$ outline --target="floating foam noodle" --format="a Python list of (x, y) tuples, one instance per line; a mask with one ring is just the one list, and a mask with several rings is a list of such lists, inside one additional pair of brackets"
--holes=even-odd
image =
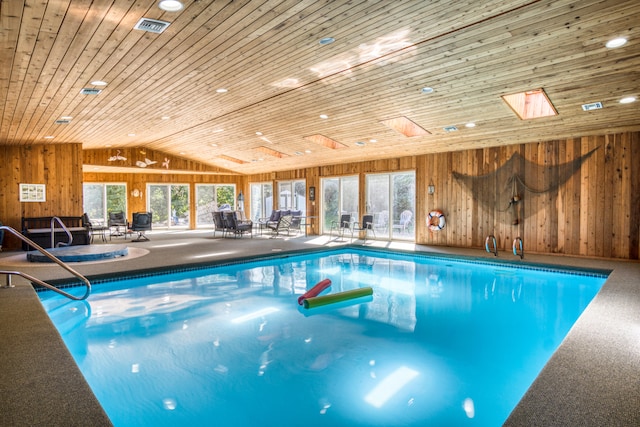
[(373, 289), (370, 287), (365, 287), (363, 288), (359, 288), (337, 293), (321, 296), (308, 298), (303, 301), (304, 308), (311, 308), (345, 301), (366, 296), (373, 294)]
[(371, 302), (373, 301), (373, 295), (365, 296), (325, 305), (313, 307), (314, 308), (304, 308), (304, 306), (299, 306), (298, 311), (306, 317), (308, 317), (327, 313), (344, 308)]
[(332, 284), (331, 279), (324, 279), (315, 285), (308, 291), (298, 298), (298, 305), (302, 305), (304, 300), (308, 299), (306, 298), (316, 297), (324, 290)]

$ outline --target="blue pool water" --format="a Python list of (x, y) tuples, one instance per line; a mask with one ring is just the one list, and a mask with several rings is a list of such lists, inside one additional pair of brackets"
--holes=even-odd
[[(578, 274), (529, 268), (523, 269), (490, 262), (466, 262), (453, 259), (349, 249), (310, 255), (303, 255), (97, 284), (87, 301), (72, 302), (51, 292), (40, 292), (41, 299), (83, 373), (115, 426), (494, 426), (501, 425), (607, 278), (601, 274)], [(365, 286), (373, 287), (373, 296), (312, 309), (300, 308), (296, 298), (324, 278), (332, 279), (328, 294)]]

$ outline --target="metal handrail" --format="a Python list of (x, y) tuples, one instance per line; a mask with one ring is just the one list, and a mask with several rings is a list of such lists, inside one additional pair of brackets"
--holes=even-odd
[[(521, 237), (516, 237), (513, 242), (513, 252), (514, 256), (520, 256), (520, 259), (523, 259), (524, 255), (523, 246), (523, 241)], [(519, 247), (518, 249), (518, 245), (519, 243)]]
[[(485, 248), (486, 252), (490, 253), (494, 253), (494, 257), (498, 255), (497, 243), (496, 238), (494, 235), (489, 235), (486, 237), (485, 244)], [(493, 246), (493, 250), (490, 249), (490, 242), (492, 242)]]
[(84, 295), (80, 297), (77, 297), (66, 292), (52, 285), (45, 282), (26, 273), (18, 271), (0, 271), (0, 274), (7, 274), (7, 286), (10, 286), (10, 277), (13, 275), (17, 275), (25, 278), (42, 286), (69, 298), (75, 300), (83, 300), (87, 298), (91, 291), (91, 285), (88, 279), (70, 267), (62, 261), (40, 246), (11, 227), (7, 226), (0, 226), (0, 230), (5, 230), (11, 233), (30, 246), (34, 247), (41, 253), (85, 283), (86, 287), (86, 291)]
[[(60, 218), (55, 216), (51, 218), (50, 226), (51, 228), (51, 248), (62, 246), (70, 246), (73, 240), (73, 236), (65, 225)], [(67, 235), (69, 239), (67, 243), (59, 242), (58, 246), (55, 243), (55, 233), (54, 222), (58, 222), (63, 230)]]

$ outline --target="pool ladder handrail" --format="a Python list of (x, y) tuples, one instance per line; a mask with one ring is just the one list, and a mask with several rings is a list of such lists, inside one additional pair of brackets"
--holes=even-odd
[(524, 255), (523, 246), (523, 241), (521, 237), (516, 237), (513, 242), (513, 252), (514, 256), (520, 256), (520, 259), (523, 259)]
[[(486, 237), (485, 244), (485, 248), (486, 252), (491, 253), (493, 253), (496, 257), (498, 256), (497, 241), (495, 236), (493, 235), (489, 235)], [(493, 250), (491, 250), (489, 245), (490, 241), (493, 243)]]
[[(55, 216), (51, 218), (50, 226), (51, 230), (51, 247), (69, 246), (72, 245), (73, 237), (71, 233), (63, 222), (59, 217)], [(60, 242), (56, 245), (55, 242), (55, 230), (54, 226), (56, 221), (61, 227), (63, 231), (67, 234), (68, 238), (68, 243)]]
[(12, 275), (20, 276), (37, 284), (60, 294), (75, 301), (84, 300), (90, 295), (91, 289), (91, 283), (87, 278), (70, 267), (65, 263), (37, 244), (11, 227), (7, 226), (0, 226), (0, 230), (6, 230), (17, 237), (24, 242), (33, 247), (48, 258), (60, 266), (85, 283), (86, 287), (85, 295), (77, 297), (66, 292), (54, 286), (26, 273), (19, 271), (12, 271), (0, 270), (0, 274), (6, 274), (6, 287), (9, 288), (13, 287), (11, 280)]

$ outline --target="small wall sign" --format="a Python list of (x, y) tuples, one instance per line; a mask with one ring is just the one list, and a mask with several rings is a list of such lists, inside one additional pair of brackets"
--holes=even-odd
[(20, 202), (46, 202), (46, 186), (43, 184), (20, 184)]

